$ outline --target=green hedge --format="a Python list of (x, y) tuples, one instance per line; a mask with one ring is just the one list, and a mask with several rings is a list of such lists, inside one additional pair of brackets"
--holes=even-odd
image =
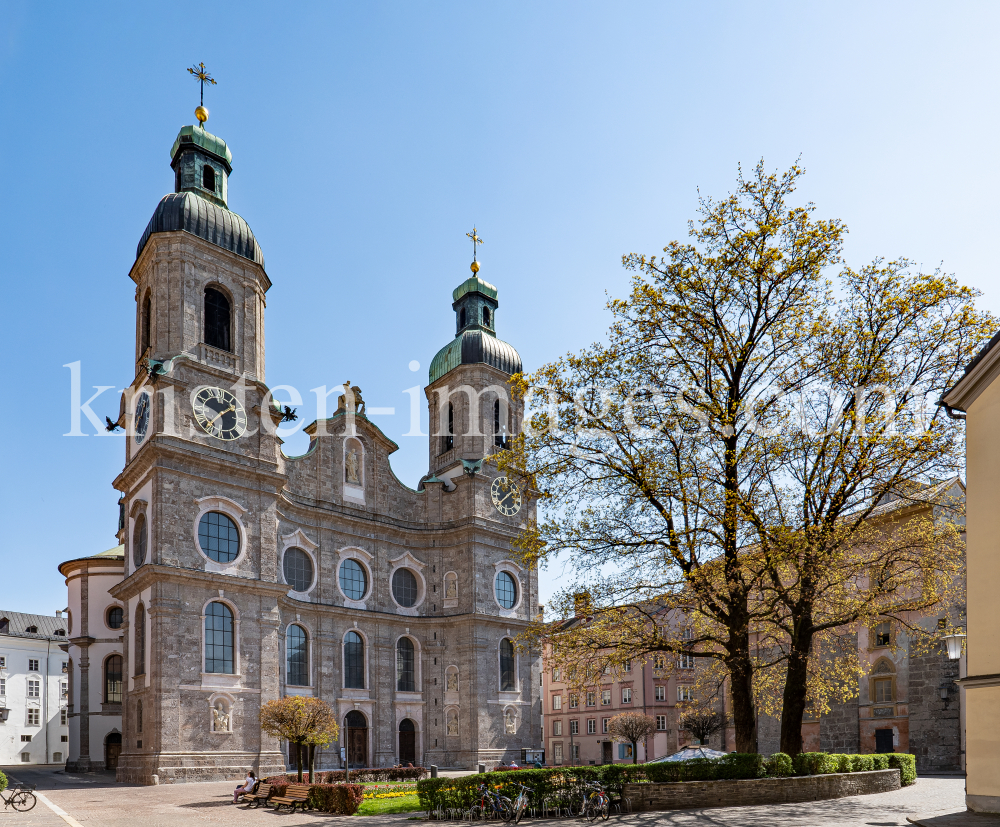
[(779, 752), (771, 755), (765, 763), (765, 772), (767, 777), (786, 777), (794, 774), (793, 763), (791, 757), (784, 753)]
[[(363, 800), (364, 788), (361, 784), (318, 784), (310, 784), (307, 805), (312, 809), (333, 814), (354, 815), (360, 807)], [(285, 794), (290, 783), (297, 783), (286, 775), (268, 777), (264, 782), (272, 785), (272, 797), (280, 797)]]
[(915, 762), (915, 756), (911, 754), (893, 753), (887, 755), (889, 767), (899, 769), (901, 777), (901, 782), (903, 786), (911, 784), (916, 780), (917, 776)]
[(8, 785), (8, 780), (6, 775), (0, 770), (0, 792), (4, 791)]

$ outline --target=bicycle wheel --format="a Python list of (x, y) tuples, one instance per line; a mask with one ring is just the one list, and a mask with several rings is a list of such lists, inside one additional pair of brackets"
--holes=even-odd
[(509, 823), (512, 819), (514, 815), (514, 808), (512, 803), (509, 798), (501, 796), (498, 800), (498, 813), (505, 823)]
[(581, 816), (585, 817), (592, 822), (596, 820), (598, 813), (598, 808), (594, 801), (588, 801), (581, 815)]
[(605, 800), (602, 804), (600, 809), (600, 813), (603, 820), (608, 821), (610, 813), (609, 803)]
[(523, 796), (519, 799), (513, 819), (515, 825), (519, 823), (522, 819), (527, 806), (527, 804)]
[(23, 812), (30, 811), (35, 805), (37, 800), (34, 794), (29, 791), (15, 791), (10, 798), (10, 805), (16, 810)]

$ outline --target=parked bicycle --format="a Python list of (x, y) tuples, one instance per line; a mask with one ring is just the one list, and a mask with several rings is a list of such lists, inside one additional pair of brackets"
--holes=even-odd
[(513, 814), (512, 819), (514, 824), (518, 824), (522, 818), (529, 804), (528, 792), (534, 792), (533, 788), (529, 788), (522, 784), (517, 785), (520, 791), (513, 804)]
[(486, 783), (479, 785), (480, 803), (471, 808), (470, 813), (471, 818), (475, 820), (497, 817), (505, 822), (509, 822), (513, 814), (513, 808), (510, 799), (489, 789)]
[(4, 792), (0, 792), (0, 797), (4, 802), (5, 809), (9, 806), (21, 812), (26, 812), (32, 809), (35, 805), (37, 800), (33, 792), (34, 786), (25, 787), (17, 783), (14, 787), (10, 787)]
[(607, 792), (596, 782), (586, 785), (591, 791), (587, 796), (583, 814), (592, 822), (600, 815), (603, 820), (608, 820), (610, 812), (610, 804)]

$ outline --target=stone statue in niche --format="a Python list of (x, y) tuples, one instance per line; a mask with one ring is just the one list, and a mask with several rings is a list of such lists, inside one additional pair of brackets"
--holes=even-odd
[(356, 449), (352, 448), (349, 451), (345, 460), (346, 480), (348, 483), (361, 486), (359, 473), (360, 469), (358, 454)]
[(458, 672), (449, 672), (446, 676), (446, 691), (453, 692), (458, 692)]
[(516, 734), (516, 722), (514, 710), (508, 710), (504, 713), (505, 725), (505, 732), (508, 734)]
[(351, 386), (349, 380), (343, 384), (344, 394), (339, 397), (337, 412), (364, 414), (366, 409), (361, 390), (359, 386)]
[(213, 732), (230, 732), (230, 715), (226, 710), (223, 701), (219, 700), (212, 709), (213, 717)]
[(447, 734), (450, 736), (459, 736), (459, 723), (457, 711), (451, 709), (448, 714), (447, 727)]
[(445, 581), (445, 599), (457, 599), (457, 578), (453, 576), (448, 576)]

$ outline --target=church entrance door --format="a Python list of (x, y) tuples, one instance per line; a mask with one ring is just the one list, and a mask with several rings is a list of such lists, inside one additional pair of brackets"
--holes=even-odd
[(105, 770), (116, 770), (117, 768), (122, 745), (122, 736), (118, 733), (111, 733), (106, 737), (105, 744)]
[(349, 768), (359, 769), (369, 767), (367, 749), (368, 739), (367, 722), (363, 714), (357, 711), (351, 711), (345, 718), (345, 727), (347, 746), (347, 759)]
[(416, 735), (414, 722), (409, 719), (404, 719), (400, 722), (399, 731), (399, 762), (404, 765), (416, 763)]

